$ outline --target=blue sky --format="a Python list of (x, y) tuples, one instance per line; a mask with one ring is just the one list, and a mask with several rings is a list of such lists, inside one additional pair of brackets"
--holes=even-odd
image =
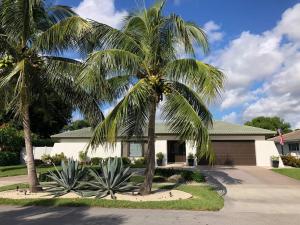
[[(280, 116), (292, 124), (293, 128), (300, 127), (300, 92), (298, 86), (300, 82), (300, 1), (291, 0), (174, 0), (168, 0), (165, 13), (175, 12), (186, 19), (197, 23), (207, 31), (211, 44), (211, 52), (204, 60), (223, 70), (227, 76), (225, 89), (221, 99), (210, 107), (213, 112), (215, 118), (237, 123), (242, 123), (258, 115), (275, 116)], [(119, 27), (122, 19), (128, 12), (142, 6), (144, 1), (148, 6), (155, 1), (149, 0), (59, 0), (58, 3), (72, 6), (82, 16), (103, 22), (115, 27)]]

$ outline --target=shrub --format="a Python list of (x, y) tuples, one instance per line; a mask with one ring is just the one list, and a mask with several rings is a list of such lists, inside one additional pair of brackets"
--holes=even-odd
[(50, 155), (49, 154), (45, 154), (41, 156), (41, 159), (44, 164), (48, 164), (48, 165), (52, 163), (52, 159)]
[(51, 158), (51, 162), (55, 165), (60, 165), (63, 161), (66, 162), (67, 160), (67, 159), (63, 152), (62, 153), (53, 155)]
[(44, 163), (50, 165), (48, 164), (60, 165), (62, 161), (67, 161), (67, 159), (63, 152), (62, 153), (53, 155), (53, 156), (48, 155), (50, 154), (44, 154), (41, 158), (41, 159)]
[(299, 168), (300, 166), (300, 159), (297, 158), (293, 156), (289, 155), (284, 155), (286, 156), (281, 156), (281, 158), (283, 162), (284, 165), (288, 166), (295, 167)]
[(95, 157), (91, 158), (91, 165), (99, 165), (100, 163), (103, 159), (104, 158), (98, 157)]
[(16, 165), (20, 164), (20, 156), (19, 152), (13, 152), (5, 151), (1, 151), (0, 154), (0, 166), (7, 166)]
[(205, 177), (199, 172), (190, 171), (190, 170), (175, 169), (171, 168), (172, 169), (166, 169), (156, 168), (155, 173), (155, 175), (160, 176), (167, 178), (174, 175), (181, 175), (182, 178), (186, 181), (204, 182), (205, 181)]
[(88, 161), (87, 151), (80, 151), (78, 157), (79, 157), (79, 161), (83, 163), (87, 163)]
[(129, 192), (138, 188), (129, 181), (134, 174), (129, 172), (129, 167), (125, 168), (122, 161), (116, 157), (114, 159), (108, 158), (107, 163), (101, 162), (100, 167), (100, 174), (93, 170), (90, 170), (90, 174), (94, 180), (85, 183), (87, 186), (89, 191), (84, 191), (83, 194), (85, 197), (94, 196), (97, 198), (102, 198), (110, 195), (112, 199), (115, 199), (115, 193)]
[(131, 164), (131, 160), (127, 157), (123, 157), (121, 158), (124, 166), (129, 166)]
[(163, 160), (164, 156), (162, 152), (159, 152), (156, 154), (157, 160)]
[(22, 148), (24, 144), (24, 140), (23, 137), (22, 132), (9, 125), (2, 125), (0, 128), (0, 150), (5, 151), (20, 151)]
[(146, 164), (146, 161), (144, 157), (140, 157), (142, 158), (139, 158), (135, 160), (134, 161), (132, 165), (131, 163), (131, 167), (134, 168), (144, 168)]
[(62, 170), (56, 170), (55, 172), (51, 171), (48, 171), (49, 174), (47, 175), (53, 183), (49, 183), (43, 186), (47, 187), (46, 188), (46, 192), (47, 191), (51, 193), (56, 197), (64, 195), (70, 192), (73, 192), (79, 195), (81, 186), (79, 182), (86, 176), (88, 172), (87, 168), (83, 167), (80, 167), (79, 163), (78, 162), (73, 160), (74, 159), (68, 159), (68, 162), (62, 161), (61, 166), (62, 164)]
[(194, 160), (195, 157), (193, 153), (189, 153), (188, 156), (188, 160)]

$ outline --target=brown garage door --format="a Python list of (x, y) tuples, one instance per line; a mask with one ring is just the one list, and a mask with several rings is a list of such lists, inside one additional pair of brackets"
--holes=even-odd
[[(255, 146), (255, 145), (254, 141), (212, 141), (212, 145), (216, 154), (216, 160), (215, 164), (218, 165), (256, 165)], [(206, 164), (205, 160), (201, 160), (200, 164)]]

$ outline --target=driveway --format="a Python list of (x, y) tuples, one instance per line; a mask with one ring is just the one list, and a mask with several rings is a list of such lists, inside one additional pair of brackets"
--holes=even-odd
[(4, 177), (0, 177), (0, 187), (3, 186), (4, 186), (20, 183), (26, 183), (28, 182), (28, 178), (27, 175), (19, 175), (21, 176), (16, 176)]
[(264, 168), (252, 166), (242, 166), (238, 167), (216, 167), (212, 168), (206, 167), (202, 167), (201, 170), (209, 177), (209, 181), (217, 187), (220, 193), (224, 195), (225, 201), (225, 206), (222, 211), (227, 212), (251, 212), (269, 214), (290, 214), (296, 211), (294, 210), (300, 208), (300, 181), (278, 174), (270, 170)]

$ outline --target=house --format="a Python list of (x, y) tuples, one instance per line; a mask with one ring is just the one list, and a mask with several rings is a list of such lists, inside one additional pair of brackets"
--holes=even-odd
[(281, 155), (282, 154), (287, 154), (291, 153), (293, 155), (300, 155), (299, 147), (300, 143), (300, 130), (296, 130), (296, 131), (291, 132), (283, 135), (284, 145), (280, 145), (280, 137), (278, 136), (268, 139), (268, 140), (276, 142), (275, 143), (277, 148)]
[[(275, 134), (275, 132), (259, 128), (228, 123), (221, 121), (215, 121), (212, 128), (209, 131), (212, 144), (216, 154), (216, 165), (223, 165), (229, 164), (238, 165), (247, 165), (270, 166), (270, 156), (279, 154), (273, 141), (267, 141), (265, 138)], [(184, 141), (179, 140), (178, 135), (170, 132), (165, 124), (161, 123), (156, 123), (156, 141), (155, 143), (156, 153), (161, 152), (164, 154), (164, 165), (176, 163), (186, 163), (189, 152), (195, 154), (196, 150), (188, 140)], [(91, 128), (85, 128), (77, 130), (70, 131), (54, 135), (51, 138), (56, 142), (51, 152), (51, 155), (63, 152), (68, 157), (78, 158), (78, 154), (87, 147), (89, 140), (92, 136), (92, 132)], [(114, 148), (108, 148), (104, 146), (99, 146), (95, 149), (89, 149), (88, 157), (109, 157), (120, 156), (129, 157), (134, 159), (143, 156), (144, 152), (147, 147), (146, 136), (141, 140), (134, 140), (126, 141), (123, 137), (119, 137)], [(201, 164), (206, 164), (205, 160), (201, 160)]]

